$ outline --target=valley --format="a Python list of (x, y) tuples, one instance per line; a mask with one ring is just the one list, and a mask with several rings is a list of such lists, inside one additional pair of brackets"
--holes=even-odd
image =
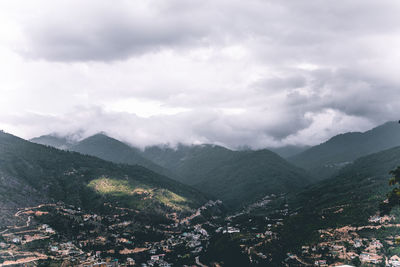
[[(270, 218), (265, 218), (266, 228), (258, 222), (252, 222), (250, 213), (255, 209), (268, 210), (268, 203), (274, 200), (281, 200), (282, 196), (273, 196), (268, 196), (241, 211), (227, 216), (221, 201), (209, 201), (200, 207), (187, 217), (180, 217), (175, 213), (166, 214), (164, 218), (145, 220), (137, 210), (115, 207), (105, 203), (109, 210), (109, 214), (103, 215), (85, 212), (79, 208), (61, 203), (51, 204), (42, 204), (37, 206), (20, 209), (15, 215), (26, 221), (20, 226), (8, 226), (1, 232), (0, 253), (2, 259), (1, 266), (11, 266), (17, 264), (34, 264), (54, 266), (67, 266), (71, 265), (84, 266), (128, 266), (132, 265), (151, 266), (190, 266), (194, 264), (209, 266), (219, 261), (237, 260), (258, 265), (268, 257), (262, 253), (262, 245), (278, 239), (274, 229), (281, 224), (288, 211), (287, 207), (280, 211), (274, 211)], [(221, 238), (227, 240), (223, 247), (213, 247)], [(231, 252), (225, 250), (232, 247), (239, 253), (235, 257), (229, 256)]]
[(179, 145), (175, 148), (155, 146), (140, 150), (101, 133), (78, 142), (66, 141), (59, 137), (43, 137), (33, 140), (44, 145), (35, 144), (2, 132), (0, 139), (2, 164), (0, 170), (3, 193), (0, 197), (2, 211), (0, 233), (0, 266), (24, 264), (31, 266), (174, 266), (337, 266), (341, 265), (360, 266), (398, 266), (398, 233), (400, 225), (400, 209), (396, 208), (388, 215), (380, 215), (379, 204), (384, 201), (389, 190), (389, 171), (400, 165), (400, 148), (396, 146), (362, 156), (342, 164), (338, 162), (328, 163), (337, 169), (331, 176), (316, 180), (312, 173), (295, 166), (268, 149), (237, 151), (214, 145)]
[(348, 0), (344, 1), (252, 0), (147, 0), (143, 1), (77, 0), (51, 1), (0, 0), (0, 267), (381, 267), (400, 267), (400, 52), (400, 1)]

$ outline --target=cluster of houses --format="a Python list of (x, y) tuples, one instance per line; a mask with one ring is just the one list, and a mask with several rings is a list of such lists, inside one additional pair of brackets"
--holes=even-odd
[[(171, 266), (174, 259), (188, 255), (195, 263), (195, 257), (199, 255), (208, 244), (209, 234), (200, 224), (192, 224), (191, 220), (201, 215), (202, 212), (216, 205), (220, 205), (221, 201), (210, 201), (193, 213), (196, 215), (192, 216), (183, 223), (173, 221), (169, 224), (144, 225), (127, 216), (128, 212), (122, 209), (116, 213), (101, 216), (94, 214), (87, 214), (77, 208), (59, 203), (50, 207), (43, 205), (18, 212), (18, 216), (26, 218), (27, 223), (23, 226), (11, 226), (0, 232), (0, 266), (6, 266), (14, 264), (34, 262), (51, 258), (53, 261), (62, 262), (76, 266), (85, 266), (89, 267), (96, 266), (104, 267), (125, 266), (159, 266), (166, 267)], [(74, 234), (65, 236), (57, 227), (54, 229), (46, 223), (40, 223), (40, 216), (50, 214), (59, 216), (60, 221), (69, 222), (66, 226), (69, 230), (74, 229)], [(26, 243), (36, 244), (31, 249), (27, 249)], [(46, 242), (36, 243), (41, 240)], [(174, 250), (179, 247), (179, 251)]]
[(29, 226), (16, 226), (10, 227), (5, 230), (3, 230), (0, 236), (0, 266), (3, 265), (5, 266), (10, 265), (23, 264), (27, 262), (44, 259), (48, 258), (47, 257), (43, 250), (32, 251), (28, 251), (20, 250), (21, 247), (28, 247), (32, 244), (36, 242), (45, 242), (51, 239), (55, 232), (51, 227), (45, 224), (40, 225)]
[[(137, 221), (133, 215), (138, 213), (124, 209), (115, 209), (119, 211), (108, 215), (88, 214), (77, 208), (60, 203), (40, 206), (19, 211), (16, 215), (27, 219), (23, 226), (12, 226), (0, 231), (0, 266), (23, 264), (49, 259), (84, 267), (151, 266), (170, 267), (178, 260), (183, 259), (196, 264), (202, 254), (207, 250), (212, 234), (236, 235), (243, 251), (253, 263), (268, 261), (270, 256), (264, 245), (277, 239), (276, 228), (283, 224), (284, 217), (293, 215), (286, 204), (282, 204), (281, 208), (276, 209), (261, 221), (254, 219), (250, 214), (256, 209), (265, 209), (275, 199), (282, 196), (267, 196), (234, 214), (227, 217), (201, 215), (211, 212), (203, 212), (223, 204), (219, 201), (210, 201), (185, 218), (181, 218), (176, 214), (167, 214), (170, 223), (151, 225)], [(400, 257), (386, 253), (385, 249), (395, 247), (399, 236), (389, 235), (384, 238), (369, 237), (361, 234), (363, 230), (378, 230), (382, 227), (400, 227), (400, 225), (393, 223), (394, 217), (381, 217), (376, 215), (369, 218), (369, 225), (356, 227), (347, 226), (338, 228), (322, 229), (319, 232), (322, 242), (302, 246), (299, 253), (288, 253), (286, 261), (288, 266), (293, 262), (300, 265), (329, 266), (347, 266), (352, 266), (353, 262), (373, 265), (400, 266)], [(66, 237), (59, 228), (45, 222), (42, 218), (50, 214), (59, 216), (60, 221), (68, 222), (67, 227), (75, 231), (72, 236)]]
[[(327, 266), (358, 266), (358, 264), (368, 266), (400, 266), (399, 255), (392, 254), (400, 240), (400, 236), (392, 235), (374, 237), (374, 233), (367, 236), (359, 233), (363, 231), (373, 233), (380, 229), (386, 229), (391, 228), (396, 229), (400, 228), (400, 224), (394, 223), (395, 217), (374, 215), (369, 218), (369, 224), (364, 226), (356, 227), (349, 226), (331, 229), (324, 229), (319, 231), (322, 242), (315, 244), (302, 246), (300, 253), (288, 253), (286, 261), (287, 266)], [(281, 209), (275, 210), (275, 217), (264, 217), (268, 223), (262, 223), (264, 227), (264, 233), (260, 228), (254, 227), (249, 227), (251, 218), (247, 226), (242, 220), (240, 226), (232, 223), (256, 209), (269, 207), (268, 206), (271, 201), (271, 196), (267, 196), (259, 201), (250, 205), (240, 212), (226, 218), (231, 222), (230, 226), (220, 228), (225, 234), (232, 234), (242, 232), (249, 238), (243, 239), (242, 247), (252, 262), (260, 262), (268, 260), (268, 251), (264, 251), (263, 245), (277, 237), (274, 228), (283, 224), (283, 218), (296, 214), (291, 212), (285, 203)]]
[[(264, 245), (278, 239), (276, 228), (282, 225), (285, 217), (293, 215), (295, 213), (290, 213), (288, 204), (282, 204), (278, 209), (275, 204), (271, 205), (273, 201), (283, 202), (284, 198), (284, 194), (278, 195), (272, 194), (266, 196), (255, 202), (245, 207), (240, 211), (227, 217), (226, 216), (225, 224), (216, 229), (217, 234), (220, 232), (227, 235), (236, 235), (240, 236), (239, 242), (243, 252), (245, 254), (249, 257), (250, 262), (254, 264), (261, 263), (267, 263), (271, 258), (267, 251), (264, 250)], [(262, 220), (256, 219), (252, 215), (256, 210), (267, 211), (268, 216), (263, 217)]]
[(365, 232), (377, 233), (381, 229), (393, 229), (400, 228), (399, 224), (391, 223), (395, 218), (392, 216), (380, 216), (376, 215), (369, 218), (369, 225), (356, 227), (348, 226), (337, 228), (323, 229), (319, 231), (322, 242), (312, 245), (302, 246), (302, 250), (301, 254), (295, 256), (305, 262), (312, 263), (316, 266), (336, 266), (339, 264), (348, 264), (355, 263), (367, 265), (371, 265), (400, 266), (400, 258), (396, 255), (391, 255), (395, 245), (397, 237), (392, 235), (388, 235), (383, 238), (381, 233), (379, 240), (372, 234), (367, 236), (362, 234), (363, 230)]

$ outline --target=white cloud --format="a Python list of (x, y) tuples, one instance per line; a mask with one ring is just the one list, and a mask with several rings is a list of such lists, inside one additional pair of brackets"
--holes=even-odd
[(76, 130), (85, 135), (104, 130), (115, 136), (141, 146), (155, 143), (206, 142), (235, 146), (250, 145), (256, 147), (285, 144), (317, 143), (337, 133), (353, 130), (363, 130), (397, 117), (400, 104), (398, 90), (400, 84), (398, 47), (400, 43), (400, 5), (393, 1), (352, 0), (341, 3), (315, 0), (303, 1), (253, 0), (249, 1), (227, 0), (186, 1), (174, 0), (117, 1), (101, 0), (37, 1), (5, 0), (0, 3), (0, 73), (0, 127), (26, 138), (49, 132), (70, 133)]

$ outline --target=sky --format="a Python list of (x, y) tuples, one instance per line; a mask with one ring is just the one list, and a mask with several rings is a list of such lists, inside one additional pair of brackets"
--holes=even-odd
[(399, 120), (400, 99), (400, 1), (345, 0), (339, 1), (311, 0), (179, 0), (51, 0), (43, 1), (1, 0), (0, 6), (0, 129), (25, 138), (51, 133), (82, 138), (103, 131), (111, 136), (140, 147), (157, 144), (195, 143), (213, 143), (233, 148), (245, 146), (256, 148), (296, 145), (316, 145), (339, 133), (350, 131), (364, 131), (390, 120)]

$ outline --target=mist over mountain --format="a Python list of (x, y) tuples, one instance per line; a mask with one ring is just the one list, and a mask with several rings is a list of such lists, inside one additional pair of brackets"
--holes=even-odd
[(34, 143), (45, 145), (53, 147), (60, 149), (66, 149), (75, 143), (74, 141), (70, 140), (66, 137), (61, 137), (54, 135), (48, 134), (50, 135), (41, 135), (43, 136), (33, 138), (28, 141), (30, 141)]

